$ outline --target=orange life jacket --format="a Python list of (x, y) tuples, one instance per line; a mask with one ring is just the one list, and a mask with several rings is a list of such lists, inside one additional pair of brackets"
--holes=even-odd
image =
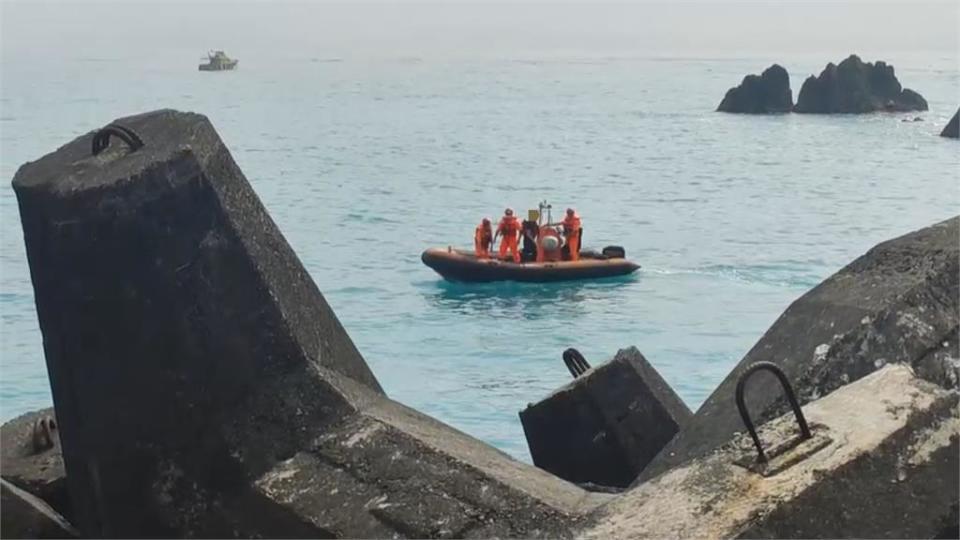
[(562, 223), (564, 230), (565, 235), (569, 236), (570, 234), (578, 233), (581, 227), (581, 221), (579, 217), (575, 214), (574, 216), (566, 216)]
[(520, 231), (520, 224), (516, 216), (504, 216), (499, 223), (497, 231), (504, 236), (512, 237), (516, 237)]
[(476, 227), (475, 234), (475, 241), (481, 246), (489, 246), (492, 242), (492, 237), (493, 235), (491, 226), (488, 224), (481, 224)]

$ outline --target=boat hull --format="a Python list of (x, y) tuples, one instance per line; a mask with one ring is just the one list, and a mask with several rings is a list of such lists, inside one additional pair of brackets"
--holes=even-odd
[(470, 252), (440, 248), (433, 248), (425, 250), (421, 257), (424, 264), (431, 268), (447, 280), (465, 282), (515, 281), (524, 282), (549, 282), (603, 278), (630, 274), (638, 270), (641, 266), (623, 258), (582, 258), (576, 261), (516, 263), (500, 261), (495, 259), (479, 259)]
[(237, 59), (233, 61), (219, 64), (200, 64), (198, 67), (200, 71), (225, 71), (234, 70), (238, 63)]

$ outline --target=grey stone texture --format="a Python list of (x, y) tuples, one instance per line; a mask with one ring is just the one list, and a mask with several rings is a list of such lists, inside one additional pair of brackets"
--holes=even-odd
[(881, 61), (875, 63), (863, 62), (857, 55), (851, 55), (837, 65), (829, 63), (819, 76), (811, 76), (807, 78), (800, 89), (794, 111), (798, 113), (832, 114), (843, 113), (867, 113), (877, 111), (888, 111), (895, 112), (928, 110), (928, 104), (922, 96), (913, 90), (902, 87), (895, 75), (893, 66)]
[[(81, 137), (37, 161), (22, 166), (13, 182), (19, 203), (76, 525), (88, 536), (362, 536), (375, 525), (392, 535), (443, 535), (485, 530), (513, 536), (558, 535), (601, 498), (509, 457), (438, 422), (395, 405), (384, 397), (377, 381), (205, 116), (166, 110), (116, 120), (139, 135), (145, 146), (134, 151), (116, 139), (102, 154), (91, 155), (92, 133)], [(271, 470), (293, 464), (309, 475), (312, 464), (339, 471), (344, 490), (372, 497), (347, 510), (298, 507), (297, 500), (312, 493), (268, 491)], [(463, 523), (446, 525), (410, 512), (399, 518), (387, 509), (424, 501), (425, 492), (467, 512)], [(331, 452), (378, 425), (384, 427), (377, 451), (332, 459)], [(394, 470), (405, 470), (406, 481), (384, 484)], [(372, 420), (370, 411), (389, 410)]]
[(44, 420), (56, 419), (52, 407), (42, 410), (26, 413), (3, 424), (0, 428), (0, 474), (3, 478), (19, 488), (43, 500), (59, 513), (68, 518), (72, 517), (58, 428), (47, 431), (42, 427)]
[(729, 89), (716, 111), (722, 112), (759, 114), (782, 113), (791, 112), (794, 107), (788, 72), (780, 65), (774, 64), (762, 72), (761, 76), (753, 75), (747, 75), (739, 86)]
[(519, 412), (534, 465), (572, 482), (605, 486), (627, 487), (692, 415), (684, 403), (636, 348), (619, 350), (612, 360), (594, 367), (538, 402)]
[(960, 138), (960, 108), (958, 110), (943, 129), (940, 135), (947, 138)]
[(888, 366), (803, 407), (812, 431), (811, 439), (801, 440), (792, 412), (761, 426), (760, 437), (771, 459), (766, 465), (756, 464), (756, 452), (749, 437), (739, 436), (710, 453), (672, 469), (602, 506), (577, 536), (584, 539), (641, 538), (930, 538), (942, 531), (955, 513), (960, 482), (958, 435), (960, 423), (957, 394), (916, 377), (910, 367), (902, 364)]
[(60, 515), (42, 500), (31, 494), (17, 487), (4, 479), (0, 479), (0, 537), (8, 539), (53, 538), (78, 538), (78, 532)]
[[(752, 363), (763, 360), (777, 364), (792, 382), (801, 403), (813, 400), (890, 363), (911, 364), (919, 374), (946, 388), (956, 388), (960, 366), (956, 349), (960, 299), (960, 218), (953, 218), (878, 245), (792, 303), (702, 405), (691, 420), (640, 475), (638, 483), (706, 453), (728, 440), (743, 427), (732, 398), (739, 375)], [(765, 419), (780, 415), (788, 409), (775, 378), (767, 373), (758, 373), (751, 381), (746, 403), (756, 418)]]

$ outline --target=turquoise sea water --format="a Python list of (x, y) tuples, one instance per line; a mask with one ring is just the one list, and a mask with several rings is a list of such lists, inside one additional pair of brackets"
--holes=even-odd
[[(313, 57), (242, 56), (238, 72), (198, 73), (189, 54), (144, 61), (106, 53), (101, 57), (68, 57), (39, 64), (3, 57), (0, 176), (9, 182), (19, 165), (117, 117), (165, 106), (208, 114), (261, 198), (391, 396), (529, 461), (517, 411), (570, 379), (559, 356), (566, 347), (578, 347), (593, 364), (605, 360), (623, 346), (637, 345), (694, 410), (791, 301), (876, 243), (951, 216), (960, 209), (960, 144), (936, 136), (960, 103), (955, 57), (890, 57), (902, 82), (927, 97), (932, 110), (918, 114), (817, 117), (794, 115), (751, 117), (712, 112), (728, 88), (777, 60), (789, 68), (795, 93), (805, 76), (840, 58), (686, 58), (534, 57), (434, 60), (422, 58), (342, 59)], [(586, 246), (621, 244), (644, 268), (633, 278), (553, 285), (446, 284), (419, 262), (426, 246), (469, 245), (475, 222), (508, 206), (523, 210), (546, 198), (559, 207), (576, 206), (584, 221)], [(51, 402), (15, 198), (7, 182), (0, 190), (0, 354), (0, 416), (5, 419)]]

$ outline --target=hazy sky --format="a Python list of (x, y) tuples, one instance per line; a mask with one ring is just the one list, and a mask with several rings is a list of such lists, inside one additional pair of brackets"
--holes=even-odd
[(398, 1), (375, 3), (289, 2), (146, 2), (129, 0), (106, 2), (52, 2), (1, 0), (2, 52), (5, 60), (52, 54), (65, 57), (102, 57), (158, 54), (164, 50), (204, 51), (220, 47), (239, 56), (302, 53), (307, 56), (396, 55), (435, 56), (567, 53), (661, 56), (711, 56), (742, 55), (765, 56), (780, 53), (812, 53), (835, 61), (854, 51), (869, 59), (883, 54), (927, 51), (957, 57), (960, 1), (918, 2), (833, 2), (765, 1), (631, 2), (614, 4), (535, 2), (521, 4), (455, 1), (424, 3)]

